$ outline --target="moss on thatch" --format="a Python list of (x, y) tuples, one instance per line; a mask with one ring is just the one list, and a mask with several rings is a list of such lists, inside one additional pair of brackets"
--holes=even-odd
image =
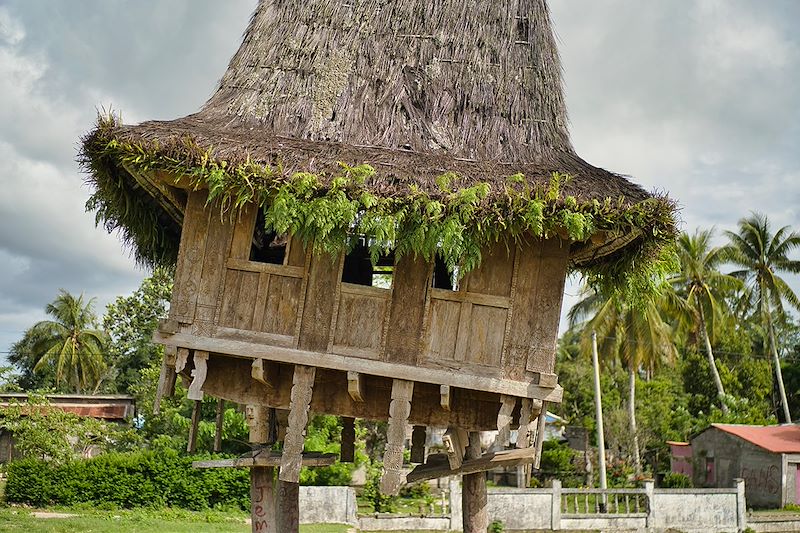
[[(531, 178), (519, 173), (459, 185), (464, 181), (456, 173), (441, 173), (428, 187), (410, 180), (384, 187), (387, 179), (366, 162), (340, 163), (336, 172), (285, 172), (279, 158), (268, 164), (248, 159), (233, 162), (215, 157), (213, 148), (200, 146), (188, 136), (166, 147), (158, 142), (120, 140), (122, 126), (112, 117), (101, 117), (95, 130), (85, 138), (81, 158), (95, 192), (86, 205), (109, 230), (119, 229), (140, 260), (154, 265), (175, 261), (179, 237), (178, 223), (166, 216), (151, 195), (126, 173), (129, 169), (144, 175), (157, 170), (190, 180), (193, 187), (209, 189), (209, 202), (228, 216), (235, 216), (241, 207), (253, 201), (265, 211), (267, 225), (279, 233), (293, 232), (318, 249), (334, 255), (349, 245), (349, 234), (366, 235), (374, 256), (391, 249), (398, 255), (413, 253), (429, 259), (438, 252), (452, 269), (465, 274), (480, 262), (480, 250), (500, 239), (514, 241), (559, 235), (575, 242), (573, 268), (586, 274), (592, 282), (633, 291), (645, 290), (668, 258), (675, 231), (674, 205), (667, 197), (657, 196), (633, 203), (624, 197), (585, 200), (568, 193), (571, 177), (556, 172)], [(592, 252), (591, 236), (605, 231), (610, 242), (618, 241), (618, 246), (607, 246), (603, 254)]]

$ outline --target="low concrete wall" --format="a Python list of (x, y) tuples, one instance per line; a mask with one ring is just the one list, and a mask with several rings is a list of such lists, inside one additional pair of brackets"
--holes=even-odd
[(757, 514), (753, 516), (749, 516), (747, 520), (748, 526), (758, 533), (785, 532), (796, 532), (800, 531), (800, 515), (796, 514), (777, 514), (761, 515)]
[(491, 520), (498, 520), (502, 521), (506, 529), (550, 529), (552, 524), (551, 510), (552, 502), (552, 489), (490, 489), (488, 493), (488, 513)]
[(300, 486), (299, 500), (300, 523), (306, 524), (317, 523), (336, 523), (358, 525), (356, 495), (353, 487), (337, 486)]
[(653, 523), (651, 527), (660, 528), (673, 528), (688, 533), (700, 533), (729, 532), (739, 530), (739, 512), (736, 492), (724, 489), (668, 489), (654, 491), (652, 504), (653, 512)]
[(358, 520), (358, 526), (361, 531), (417, 531), (421, 530), (444, 531), (450, 531), (450, 516), (438, 517), (402, 516), (392, 515), (379, 515), (377, 516), (360, 516)]
[(602, 515), (579, 517), (562, 517), (560, 523), (560, 529), (565, 530), (600, 530), (607, 531), (611, 530), (630, 531), (637, 531), (646, 530), (647, 524), (647, 516), (644, 512), (634, 516), (628, 515), (624, 516)]

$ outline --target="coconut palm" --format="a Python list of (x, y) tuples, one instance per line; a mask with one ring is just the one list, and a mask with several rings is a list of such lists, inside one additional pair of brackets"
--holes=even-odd
[(38, 322), (25, 335), (36, 341), (31, 344), (32, 353), (36, 361), (34, 372), (40, 372), (47, 368), (54, 369), (56, 386), (66, 381), (76, 392), (84, 392), (93, 388), (100, 381), (106, 366), (103, 356), (106, 339), (105, 333), (95, 328), (96, 318), (93, 309), (94, 298), (85, 303), (83, 296), (76, 297), (62, 289), (54, 301), (47, 305), (46, 312), (54, 319)]
[(784, 280), (779, 276), (778, 272), (800, 273), (800, 261), (788, 258), (789, 253), (800, 246), (800, 233), (792, 231), (789, 226), (785, 226), (772, 233), (768, 217), (759, 213), (754, 213), (738, 221), (739, 232), (725, 231), (731, 243), (727, 250), (730, 262), (742, 268), (730, 274), (744, 281), (747, 285), (743, 300), (748, 304), (763, 326), (764, 344), (769, 347), (773, 360), (785, 421), (790, 424), (791, 420), (781, 370), (774, 330), (775, 319), (785, 314), (784, 301), (797, 310), (800, 310), (800, 299)]
[(661, 364), (674, 361), (678, 353), (671, 339), (671, 329), (663, 320), (656, 301), (651, 299), (639, 307), (635, 307), (624, 301), (617, 295), (606, 297), (594, 291), (588, 291), (588, 295), (570, 310), (568, 317), (572, 326), (580, 325), (582, 329), (582, 345), (587, 354), (592, 331), (596, 332), (598, 339), (598, 350), (605, 364), (619, 362), (627, 369), (629, 381), (628, 416), (633, 439), (632, 450), (634, 466), (637, 474), (641, 474), (641, 464), (635, 412), (635, 395), (636, 375), (641, 369), (650, 373)]
[(705, 349), (722, 412), (727, 414), (728, 408), (724, 400), (725, 392), (716, 364), (712, 348), (712, 339), (715, 335), (719, 324), (729, 315), (723, 302), (724, 298), (742, 288), (742, 282), (737, 278), (720, 272), (718, 267), (726, 261), (725, 247), (711, 245), (714, 230), (697, 230), (694, 235), (683, 233), (678, 239), (677, 252), (680, 262), (680, 272), (670, 278), (669, 283), (675, 292), (670, 295), (670, 307), (677, 316), (682, 329), (692, 331), (702, 343)]

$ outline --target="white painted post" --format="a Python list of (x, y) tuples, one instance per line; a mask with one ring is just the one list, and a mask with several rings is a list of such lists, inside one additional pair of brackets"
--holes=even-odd
[(737, 532), (742, 533), (747, 528), (746, 519), (746, 510), (745, 487), (745, 480), (741, 478), (734, 478), (734, 485), (736, 489), (737, 503)]
[[(597, 341), (596, 331), (592, 331), (592, 356), (594, 376), (594, 390), (596, 409), (596, 420), (598, 451), (598, 458), (600, 489), (607, 489), (606, 459), (605, 454), (604, 431), (599, 368)], [(601, 504), (601, 512), (606, 512), (607, 502), (605, 493), (603, 493)]]
[(561, 491), (562, 485), (561, 481), (557, 479), (552, 479), (551, 520), (551, 530), (561, 530)]
[(655, 514), (654, 481), (652, 480), (647, 480), (644, 482), (647, 501), (647, 508), (646, 529), (653, 529), (655, 526)]
[(460, 531), (463, 526), (462, 501), (461, 489), (459, 476), (450, 476), (449, 481), (450, 530), (455, 531)]

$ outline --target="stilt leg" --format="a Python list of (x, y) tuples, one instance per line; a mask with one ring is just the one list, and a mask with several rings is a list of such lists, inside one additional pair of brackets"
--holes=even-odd
[(275, 518), (276, 512), (275, 505), (276, 501), (274, 487), (274, 467), (254, 467), (250, 469), (251, 485), (251, 513), (252, 525), (251, 529), (252, 533), (272, 533), (282, 530), (276, 529), (276, 522)]
[(299, 533), (299, 483), (295, 483), (282, 481), (278, 481), (276, 496), (276, 504), (277, 510), (276, 523), (277, 527), (276, 531), (282, 533)]
[(404, 444), (407, 422), (411, 409), (411, 401), (415, 382), (397, 379), (393, 379), (387, 434), (387, 442), (384, 457), (384, 471), (380, 483), (381, 492), (388, 495), (397, 495), (400, 487), (403, 482), (402, 468)]
[(222, 446), (222, 437), (224, 418), (224, 400), (220, 398), (217, 400), (217, 404), (215, 426), (215, 431), (213, 451), (217, 453), (221, 452)]
[[(485, 533), (489, 525), (488, 518), (487, 496), (485, 472), (476, 472), (478, 473), (463, 475), (462, 505), (463, 509), (463, 533)], [(476, 459), (481, 456), (480, 441), (480, 432), (470, 432), (466, 459)]]

